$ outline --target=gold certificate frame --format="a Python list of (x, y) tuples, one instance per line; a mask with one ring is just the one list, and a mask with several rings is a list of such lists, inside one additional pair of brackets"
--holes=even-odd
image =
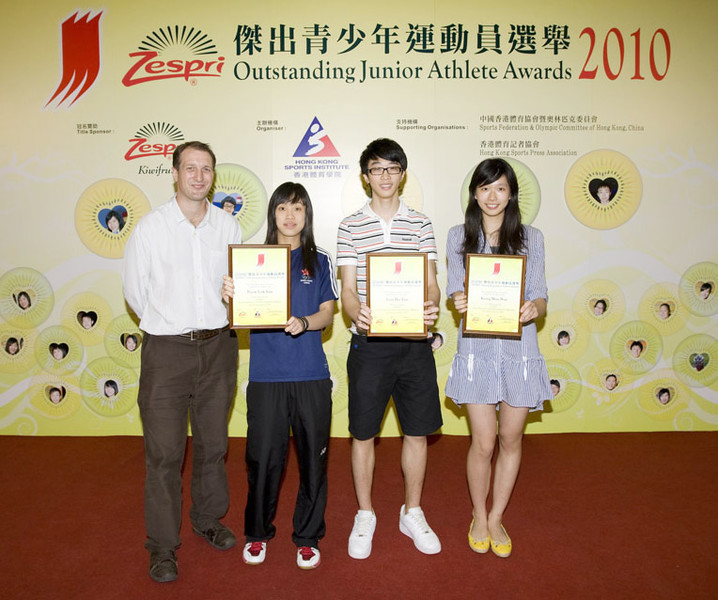
[(367, 305), (371, 308), (372, 320), (367, 336), (414, 337), (427, 337), (428, 330), (424, 320), (424, 304), (427, 299), (428, 257), (426, 253), (368, 253), (367, 258)]
[(470, 334), (487, 334), (520, 338), (522, 329), (520, 318), (520, 309), (523, 303), (526, 265), (526, 255), (468, 254), (467, 259), (465, 281), (465, 287), (467, 298), (467, 310), (463, 318), (462, 332)]
[(289, 245), (265, 245), (231, 244), (229, 248), (229, 273), (234, 281), (234, 297), (229, 300), (229, 320), (231, 329), (251, 328), (256, 329), (269, 329), (284, 328), (291, 314), (290, 296), (291, 264), (291, 249)]

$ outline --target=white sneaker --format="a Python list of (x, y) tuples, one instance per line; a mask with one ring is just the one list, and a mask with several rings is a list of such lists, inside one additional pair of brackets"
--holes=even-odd
[(411, 538), (414, 542), (415, 547), (421, 552), (425, 554), (438, 554), (441, 550), (441, 544), (437, 536), (429, 526), (420, 507), (414, 507), (410, 509), (405, 514), (405, 505), (402, 505), (400, 512), (399, 528), (401, 532)]
[(304, 546), (297, 549), (297, 567), (307, 570), (317, 568), (321, 562), (319, 548)]
[(348, 552), (349, 556), (355, 559), (364, 559), (369, 557), (371, 553), (373, 536), (376, 526), (376, 517), (373, 511), (362, 510), (358, 510), (354, 520), (354, 524), (348, 542)]
[(245, 544), (242, 555), (244, 563), (251, 565), (258, 565), (264, 562), (266, 555), (266, 548), (267, 544), (265, 540), (260, 542), (249, 542)]

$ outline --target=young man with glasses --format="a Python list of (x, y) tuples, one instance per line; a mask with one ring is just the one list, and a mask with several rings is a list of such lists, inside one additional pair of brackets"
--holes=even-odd
[(431, 221), (424, 215), (406, 206), (399, 198), (399, 190), (406, 173), (407, 159), (403, 149), (394, 140), (378, 139), (370, 143), (360, 157), (361, 174), (371, 190), (371, 200), (359, 211), (345, 218), (339, 226), (337, 263), (340, 268), (342, 306), (352, 323), (352, 339), (347, 364), (349, 383), (349, 430), (352, 435), (352, 472), (359, 507), (348, 543), (348, 554), (357, 560), (370, 556), (376, 520), (372, 505), (372, 486), (375, 456), (374, 437), (378, 435), (389, 399), (393, 397), (403, 434), (401, 465), (404, 477), (405, 502), (400, 511), (399, 526), (401, 532), (412, 538), (417, 549), (426, 554), (435, 554), (441, 551), (440, 541), (427, 523), (420, 506), (427, 456), (427, 435), (442, 427), (442, 419), (436, 376), (436, 369), (429, 340), (414, 340), (396, 337), (366, 337), (372, 319), (371, 311), (366, 302), (366, 255), (370, 252), (428, 253), (428, 300), (425, 304), (424, 319), (428, 326), (433, 325), (438, 317), (440, 292), (436, 278), (437, 250)]

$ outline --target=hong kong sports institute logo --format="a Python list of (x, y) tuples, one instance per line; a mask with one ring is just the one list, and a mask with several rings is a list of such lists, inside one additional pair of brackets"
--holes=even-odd
[(62, 75), (55, 92), (47, 102), (45, 107), (57, 100), (56, 109), (66, 103), (70, 107), (91, 88), (97, 79), (100, 69), (100, 35), (99, 24), (102, 14), (102, 10), (90, 18), (91, 12), (81, 15), (78, 11), (63, 21), (61, 27)]
[(130, 53), (129, 57), (135, 61), (123, 78), (122, 83), (127, 87), (143, 83), (168, 79), (182, 79), (194, 84), (199, 77), (220, 77), (224, 66), (225, 56), (219, 56), (213, 40), (200, 30), (193, 27), (176, 25), (162, 28), (147, 35), (138, 47), (139, 51)]
[(294, 153), (293, 157), (305, 157), (309, 158), (320, 157), (339, 157), (340, 155), (331, 140), (328, 134), (319, 121), (315, 116)]

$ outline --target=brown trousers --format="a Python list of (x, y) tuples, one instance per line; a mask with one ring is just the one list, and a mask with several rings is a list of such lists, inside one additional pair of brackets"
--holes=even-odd
[(191, 489), (192, 503), (190, 518), (193, 525), (202, 530), (209, 528), (226, 514), (229, 504), (229, 495), (225, 463), (228, 439), (228, 415), (236, 389), (238, 350), (236, 337), (233, 332), (227, 331), (207, 340), (192, 340), (178, 336), (155, 336), (146, 334), (142, 344), (142, 360), (138, 401), (143, 427), (146, 471), (145, 490), (145, 521), (147, 537), (145, 546), (150, 552), (175, 550), (180, 544), (182, 488), (181, 471), (185, 453), (188, 415), (191, 424), (193, 440), (193, 459)]

